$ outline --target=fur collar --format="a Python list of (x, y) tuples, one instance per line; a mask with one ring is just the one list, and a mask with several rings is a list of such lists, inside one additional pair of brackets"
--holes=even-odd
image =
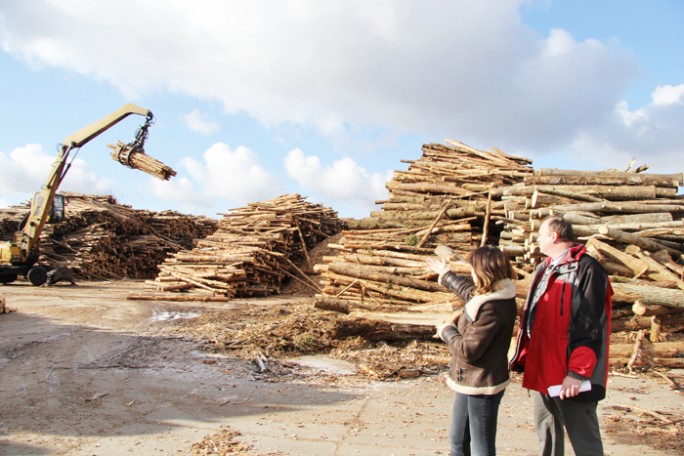
[(465, 306), (465, 312), (470, 321), (474, 321), (477, 317), (480, 307), (487, 302), (497, 300), (516, 298), (516, 289), (512, 279), (504, 279), (494, 283), (492, 287), (492, 291), (488, 293), (480, 295), (475, 295)]

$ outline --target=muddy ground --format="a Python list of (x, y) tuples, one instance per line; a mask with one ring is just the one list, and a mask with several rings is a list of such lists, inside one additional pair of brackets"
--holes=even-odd
[[(0, 287), (0, 297), (4, 297), (10, 313), (0, 314), (0, 455), (348, 455), (448, 455), (447, 432), (452, 396), (443, 382), (444, 365), (436, 360), (430, 367), (431, 349), (435, 360), (443, 359), (443, 351), (423, 345), (369, 347), (354, 341), (346, 343), (326, 341), (322, 329), (334, 316), (318, 321), (307, 297), (291, 295), (218, 304), (126, 301), (126, 294), (144, 289), (141, 281), (83, 282), (76, 286), (33, 287), (21, 281)], [(651, 455), (682, 454), (684, 398), (676, 387), (684, 383), (682, 371), (661, 371), (628, 375), (617, 372), (610, 377), (609, 396), (599, 407), (607, 455)], [(516, 377), (504, 396), (500, 417), (497, 452), (504, 455), (533, 455), (538, 453), (531, 417), (531, 400)]]

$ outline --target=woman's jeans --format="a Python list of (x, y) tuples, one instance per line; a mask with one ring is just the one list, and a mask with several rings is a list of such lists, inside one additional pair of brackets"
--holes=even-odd
[(457, 393), (454, 401), (452, 423), (450, 432), (451, 456), (484, 456), (495, 455), (496, 451), (495, 447), (498, 410), (504, 391), (491, 395), (466, 395)]

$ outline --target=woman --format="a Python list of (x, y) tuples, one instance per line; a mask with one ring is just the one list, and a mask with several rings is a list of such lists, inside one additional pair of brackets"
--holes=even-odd
[(509, 379), (507, 354), (511, 341), (517, 310), (515, 298), (516, 290), (513, 281), (513, 271), (509, 261), (497, 247), (487, 245), (472, 251), (468, 258), (472, 278), (455, 274), (444, 261), (431, 258), (426, 260), (428, 267), (439, 275), (438, 282), (457, 295), (466, 303), (462, 312), (455, 322), (437, 325), (437, 334), (447, 345), (451, 354), (451, 364), (447, 384), (456, 392), (450, 434), (451, 456), (470, 455), (495, 455), (495, 446), (498, 409)]

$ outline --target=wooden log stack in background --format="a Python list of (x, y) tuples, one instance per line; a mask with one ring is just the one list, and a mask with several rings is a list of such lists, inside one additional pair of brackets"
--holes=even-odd
[(419, 237), (419, 244), (426, 245), (429, 236), (431, 242), (439, 242), (441, 237), (448, 240), (451, 225), (474, 221), (476, 228), (472, 230), (472, 242), (481, 243), (484, 235), (486, 243), (489, 229), (485, 226), (490, 216), (503, 213), (503, 205), (497, 189), (519, 182), (532, 172), (530, 159), (503, 154), (500, 150), (482, 151), (453, 140), (447, 140), (445, 144), (427, 144), (422, 147), (423, 156), (417, 160), (401, 160), (409, 165), (408, 171), (395, 171), (393, 178), (387, 185), (390, 195), (387, 201), (378, 201), (383, 210), (371, 213), (371, 220), (363, 222), (369, 227), (422, 228), (414, 234)]
[(345, 225), (333, 210), (323, 206), (307, 202), (301, 195), (289, 194), (267, 201), (249, 204), (224, 214), (218, 225), (218, 229), (210, 236), (197, 242), (193, 250), (180, 252), (168, 258), (160, 266), (160, 272), (154, 281), (147, 282), (156, 289), (156, 293), (130, 295), (128, 299), (142, 299), (203, 300), (208, 296), (230, 298), (274, 295), (280, 292), (284, 279), (298, 280), (315, 289), (316, 285), (305, 272), (312, 271), (313, 263), (309, 255), (309, 250), (326, 238), (341, 231)]
[[(217, 221), (205, 217), (189, 216), (170, 211), (158, 212), (134, 209), (129, 206), (120, 204), (111, 196), (97, 196), (72, 193), (61, 193), (65, 200), (65, 217), (63, 221), (47, 225), (41, 236), (41, 263), (50, 266), (65, 266), (71, 268), (77, 278), (94, 280), (131, 278), (136, 279), (152, 279), (158, 274), (158, 266), (168, 254), (193, 247), (193, 240), (205, 237), (216, 229)], [(28, 205), (0, 210), (2, 227), (2, 239), (10, 239), (19, 226), (21, 220), (28, 210)]]
[[(572, 222), (577, 236), (584, 241), (592, 237), (596, 237), (622, 250), (629, 245), (636, 245), (650, 252), (665, 250), (678, 262), (684, 251), (684, 199), (677, 195), (678, 189), (682, 184), (682, 174), (656, 174), (610, 171), (580, 171), (549, 169), (541, 169), (524, 178), (524, 183), (501, 189), (502, 197), (510, 201), (515, 201), (515, 207), (509, 205), (504, 217), (496, 216), (496, 223), (503, 225), (505, 234), (499, 245), (511, 255), (519, 269), (532, 271), (541, 256), (536, 246), (536, 235), (542, 220), (550, 215), (560, 215)], [(607, 262), (607, 266), (613, 273), (613, 265)]]
[(357, 221), (343, 235), (336, 248), (339, 254), (328, 258), (315, 268), (322, 274), (321, 284), (323, 291), (315, 297), (317, 306), (351, 310), (408, 311), (416, 312), (443, 304), (452, 307), (458, 305), (453, 295), (447, 293), (436, 283), (434, 274), (425, 268), (424, 260), (438, 244), (446, 244), (464, 257), (475, 247), (485, 243), (497, 243), (501, 228), (489, 222), (496, 215), (503, 216), (505, 209), (499, 189), (522, 181), (524, 177), (532, 174), (528, 159), (507, 155), (498, 150), (480, 151), (457, 141), (447, 140), (445, 144), (429, 144), (422, 146), (423, 156), (417, 160), (403, 160), (410, 165), (407, 171), (395, 171), (393, 178), (387, 185), (390, 194), (388, 200), (376, 202), (382, 205), (382, 210), (373, 212), (370, 218)]

